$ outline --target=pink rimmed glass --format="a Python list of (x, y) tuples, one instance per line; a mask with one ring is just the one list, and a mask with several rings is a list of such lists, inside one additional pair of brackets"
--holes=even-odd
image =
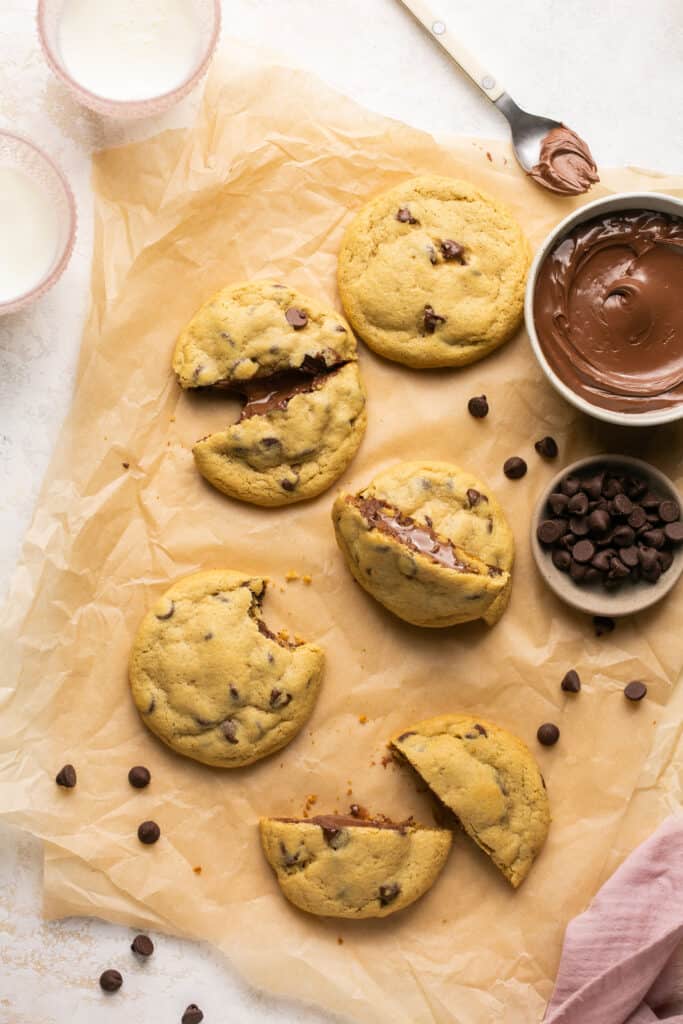
[(0, 315), (15, 312), (31, 303), (50, 289), (62, 275), (71, 257), (76, 236), (77, 222), (76, 206), (72, 191), (62, 172), (50, 157), (29, 140), (12, 132), (0, 131), (0, 167), (9, 167), (23, 173), (39, 186), (49, 197), (56, 213), (58, 234), (53, 261), (45, 274), (29, 291), (0, 303)]
[[(38, 0), (37, 20), (39, 38), (48, 63), (52, 71), (70, 90), (79, 102), (100, 114), (111, 117), (132, 119), (161, 114), (170, 108), (191, 92), (207, 71), (219, 39), (221, 22), (221, 9), (220, 0), (186, 0), (189, 7), (195, 11), (199, 33), (199, 43), (195, 65), (181, 84), (172, 90), (159, 95), (133, 100), (112, 99), (91, 92), (71, 76), (62, 61), (58, 39), (60, 19), (64, 5), (64, 0)], [(121, 56), (125, 69), (125, 55)]]

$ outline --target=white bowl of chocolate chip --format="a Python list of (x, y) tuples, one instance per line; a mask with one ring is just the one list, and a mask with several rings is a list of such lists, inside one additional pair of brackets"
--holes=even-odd
[(683, 418), (683, 307), (679, 299), (683, 286), (683, 199), (659, 193), (622, 193), (584, 205), (560, 222), (539, 247), (529, 272), (525, 300), (525, 320), (532, 350), (548, 381), (567, 401), (594, 418), (624, 426), (653, 426)]
[(563, 469), (541, 495), (532, 518), (531, 541), (535, 561), (543, 578), (558, 597), (575, 608), (592, 615), (616, 617), (635, 613), (653, 605), (671, 591), (683, 571), (683, 502), (673, 482), (654, 466), (639, 459), (615, 454), (604, 454), (583, 459)]

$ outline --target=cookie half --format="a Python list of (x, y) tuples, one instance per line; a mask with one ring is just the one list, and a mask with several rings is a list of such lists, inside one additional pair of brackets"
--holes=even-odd
[(549, 801), (541, 773), (528, 747), (513, 734), (488, 721), (464, 715), (445, 715), (416, 724), (391, 740), (391, 747), (417, 771), (427, 785), (458, 818), (464, 830), (489, 857), (513, 886), (518, 887), (527, 875), (547, 836), (550, 820)]
[(337, 815), (323, 815), (307, 819), (263, 818), (260, 823), (261, 840), (265, 855), (286, 898), (302, 910), (321, 916), (358, 919), (389, 916), (414, 902), (430, 888), (444, 865), (451, 847), (452, 837), (448, 830), (419, 827), (411, 823), (396, 824), (384, 819), (377, 821)]
[(237, 422), (200, 440), (192, 449), (198, 469), (213, 486), (230, 496), (264, 506), (279, 506), (310, 498), (324, 491), (347, 467), (359, 447), (367, 424), (366, 399), (357, 361), (356, 341), (348, 324), (337, 313), (283, 285), (263, 280), (224, 288), (200, 309), (178, 340), (172, 363), (180, 386), (186, 389), (219, 389), (239, 395), (244, 404)]
[(502, 510), (487, 485), (455, 465), (439, 462), (410, 462), (399, 464), (381, 473), (359, 493), (341, 493), (334, 503), (332, 515), (337, 539), (352, 575), (367, 592), (400, 618), (418, 626), (445, 627), (482, 618), (489, 626), (497, 622), (508, 604), (515, 542)]
[(282, 748), (294, 738), (311, 714), (321, 685), (324, 657), (322, 650), (312, 643), (294, 643), (272, 633), (261, 618), (261, 605), (267, 584), (261, 579), (226, 570), (213, 570), (189, 576), (174, 584), (152, 607), (140, 625), (130, 656), (129, 675), (133, 698), (145, 725), (175, 752), (213, 766), (230, 768), (249, 764)]
[(479, 360), (507, 341), (521, 325), (529, 248), (517, 221), (505, 205), (466, 182), (437, 176), (423, 176), (406, 181), (369, 201), (357, 214), (347, 230), (339, 256), (338, 280), (344, 311), (357, 334), (380, 355), (415, 368), (461, 366)]

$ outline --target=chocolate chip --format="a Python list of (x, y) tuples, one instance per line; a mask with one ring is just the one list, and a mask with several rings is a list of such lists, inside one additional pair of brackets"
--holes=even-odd
[(615, 498), (617, 494), (622, 494), (624, 489), (621, 481), (615, 478), (610, 478), (604, 485), (602, 489), (602, 494), (604, 498), (611, 500)]
[(583, 579), (584, 583), (595, 582), (601, 579), (601, 573), (595, 568), (591, 564), (587, 568)]
[(595, 536), (600, 536), (605, 534), (611, 529), (612, 521), (608, 512), (602, 509), (595, 509), (589, 514), (588, 521), (589, 531)]
[(577, 493), (581, 488), (581, 483), (579, 479), (572, 476), (568, 476), (561, 482), (560, 487), (561, 490), (566, 496), (571, 497)]
[(613, 557), (611, 560), (610, 569), (610, 575), (612, 579), (622, 579), (628, 577), (630, 572), (629, 568), (617, 557)]
[(436, 313), (431, 305), (425, 305), (424, 308), (423, 318), (424, 328), (427, 334), (434, 334), (438, 324), (446, 322), (446, 318)]
[(620, 558), (625, 565), (632, 569), (639, 564), (639, 549), (634, 545), (630, 546), (624, 547), (620, 549)]
[(616, 624), (613, 618), (606, 616), (593, 616), (593, 622), (595, 635), (599, 637), (610, 633), (615, 630)]
[(383, 885), (379, 887), (379, 901), (382, 906), (386, 906), (393, 902), (399, 895), (401, 891), (400, 883), (392, 883), (388, 885)]
[(641, 700), (647, 695), (647, 686), (641, 681), (632, 681), (625, 686), (624, 695), (628, 700), (636, 702)]
[(288, 323), (296, 330), (300, 330), (306, 327), (308, 322), (308, 314), (303, 310), (293, 307), (286, 310), (285, 317)]
[(470, 509), (478, 505), (482, 499), (482, 494), (478, 490), (471, 488), (466, 492)]
[(576, 582), (580, 582), (584, 580), (588, 570), (588, 566), (582, 563), (580, 563), (572, 559), (569, 570), (570, 577)]
[(445, 260), (450, 261), (456, 260), (465, 266), (464, 249), (458, 242), (448, 239), (441, 242), (440, 247), (443, 256)]
[(204, 1014), (196, 1004), (192, 1003), (187, 1007), (182, 1016), (181, 1020), (181, 1024), (201, 1024), (204, 1018)]
[(221, 730), (225, 739), (232, 744), (237, 744), (239, 741), (237, 737), (237, 730), (235, 722), (231, 719), (226, 719), (221, 726)]
[(635, 506), (633, 510), (629, 516), (627, 521), (629, 526), (636, 530), (639, 529), (645, 525), (647, 521), (647, 516), (644, 510), (641, 506)]
[(658, 513), (661, 520), (666, 523), (670, 523), (679, 519), (680, 515), (680, 510), (677, 502), (670, 500), (666, 500), (661, 502), (658, 508)]
[(651, 570), (658, 562), (656, 549), (645, 546), (641, 546), (639, 549), (639, 561), (642, 567), (646, 572)]
[(663, 530), (657, 529), (651, 529), (642, 533), (641, 538), (642, 542), (651, 547), (658, 549), (663, 547), (666, 538)]
[(560, 734), (559, 728), (554, 723), (544, 723), (537, 729), (537, 737), (539, 742), (545, 746), (552, 746), (559, 740)]
[(131, 945), (131, 950), (138, 955), (147, 958), (153, 954), (154, 950), (154, 945), (152, 941), (147, 935), (139, 934), (134, 939)]
[(469, 398), (468, 405), (468, 410), (471, 415), (476, 418), (483, 418), (487, 416), (489, 411), (489, 405), (485, 395)]
[[(665, 550), (658, 553), (658, 558), (662, 573), (667, 572), (673, 563), (674, 557), (673, 553), (669, 550)], [(623, 558), (623, 551), (622, 556)]]
[(557, 542), (562, 535), (566, 532), (566, 525), (561, 519), (549, 519), (541, 522), (537, 529), (537, 537), (542, 544), (551, 545)]
[(571, 555), (568, 551), (559, 549), (552, 552), (552, 561), (557, 569), (564, 572), (568, 571), (571, 565), (572, 561)]
[(595, 554), (595, 545), (589, 540), (585, 539), (580, 541), (574, 546), (572, 554), (575, 561), (583, 564), (591, 561)]
[(438, 257), (435, 248), (431, 245), (427, 245), (427, 251), (430, 261), (431, 265), (437, 265), (438, 261)]
[(575, 669), (570, 669), (565, 675), (561, 683), (561, 689), (566, 692), (577, 693), (581, 690), (581, 683), (580, 678)]
[(618, 548), (628, 547), (632, 545), (635, 539), (635, 532), (629, 525), (622, 525), (614, 529), (611, 540)]
[(683, 523), (679, 522), (675, 522), (671, 523), (667, 523), (664, 529), (664, 533), (667, 539), (673, 543), (680, 543), (683, 539)]
[(229, 687), (229, 691), (230, 695), (233, 700), (239, 700), (239, 691), (232, 683)]
[(349, 834), (346, 829), (334, 827), (321, 826), (324, 840), (331, 849), (336, 850), (343, 848), (349, 841)]
[(419, 224), (419, 221), (413, 217), (408, 207), (402, 207), (397, 211), (396, 220), (402, 223), (407, 223), (413, 225)]
[(162, 621), (170, 619), (174, 615), (175, 606), (173, 601), (169, 601), (169, 605), (168, 610), (163, 613), (155, 613), (157, 619)]
[(284, 479), (280, 481), (281, 486), (285, 491), (289, 492), (293, 492), (296, 488), (296, 483), (288, 479)]
[(510, 479), (520, 479), (527, 473), (527, 465), (524, 459), (515, 456), (507, 459), (504, 464), (503, 469), (504, 474)]
[(589, 509), (589, 500), (587, 495), (582, 491), (580, 491), (569, 498), (567, 506), (568, 512), (582, 516), (586, 515)]
[(604, 471), (600, 471), (593, 476), (587, 479), (583, 483), (583, 488), (591, 500), (596, 500), (600, 498), (605, 481), (605, 475)]
[(475, 723), (474, 728), (476, 731), (480, 733), (483, 737), (487, 737), (488, 735), (487, 731), (481, 724)]
[(75, 787), (77, 783), (77, 774), (74, 766), (70, 764), (65, 764), (60, 770), (55, 777), (55, 781), (58, 786), (68, 789), (71, 789)]
[(122, 975), (115, 969), (104, 970), (100, 977), (99, 984), (103, 991), (110, 993), (116, 992), (121, 988), (123, 981)]
[(287, 706), (293, 698), (291, 693), (275, 688), (271, 690), (269, 701), (271, 708), (277, 709), (281, 709)]
[(128, 780), (131, 786), (137, 789), (142, 789), (148, 786), (151, 780), (151, 773), (145, 766), (134, 766), (129, 771), (128, 776)]
[(611, 564), (612, 553), (608, 550), (604, 550), (597, 553), (591, 561), (591, 566), (600, 572), (604, 572), (605, 573), (609, 571)]
[(633, 512), (634, 508), (632, 501), (628, 497), (627, 495), (620, 493), (610, 502), (610, 511), (613, 515), (628, 516)]
[(567, 508), (569, 499), (565, 494), (558, 492), (552, 492), (548, 499), (548, 505), (555, 516), (558, 516), (565, 512)]
[(661, 501), (660, 497), (653, 492), (648, 490), (640, 500), (640, 502), (645, 509), (650, 511), (658, 509)]
[(578, 537), (586, 537), (589, 532), (589, 521), (587, 516), (572, 516), (569, 521), (569, 526), (572, 533)]
[(534, 446), (537, 453), (544, 458), (553, 459), (557, 457), (559, 451), (557, 443), (553, 437), (549, 436), (546, 436), (536, 442)]
[(160, 837), (161, 833), (159, 825), (152, 820), (148, 820), (141, 823), (137, 830), (137, 834), (140, 842), (146, 845), (151, 845), (157, 842)]

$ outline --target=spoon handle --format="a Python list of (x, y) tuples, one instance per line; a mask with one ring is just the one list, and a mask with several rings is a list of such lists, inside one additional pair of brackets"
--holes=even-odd
[(432, 9), (428, 0), (400, 0), (404, 5), (432, 36), (491, 101), (495, 102), (506, 91), (493, 75), (487, 71), (456, 37), (443, 20)]

